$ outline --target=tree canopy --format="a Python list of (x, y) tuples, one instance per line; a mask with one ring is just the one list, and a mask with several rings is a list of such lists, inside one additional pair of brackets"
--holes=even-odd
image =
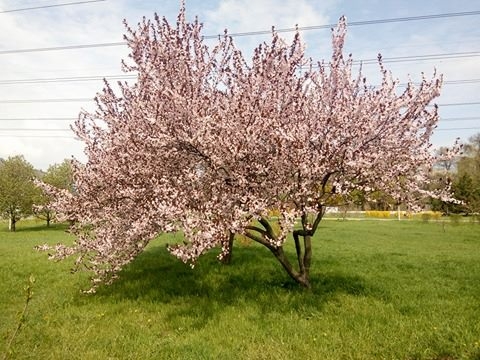
[[(73, 190), (73, 178), (71, 161), (65, 160), (60, 164), (51, 164), (44, 175), (40, 177), (43, 182), (58, 189), (63, 189), (72, 192)], [(34, 201), (33, 210), (36, 216), (45, 220), (48, 227), (55, 216), (54, 209), (48, 206), (52, 199), (44, 193), (39, 193), (38, 197)]]
[[(56, 259), (76, 253), (78, 261), (94, 271), (94, 283), (111, 281), (122, 267), (136, 257), (153, 237), (162, 232), (182, 231), (185, 244), (173, 244), (169, 248), (172, 254), (193, 266), (198, 257), (213, 247), (222, 246), (221, 258), (227, 254), (233, 234), (242, 234), (267, 247), (294, 280), (306, 287), (310, 286), (309, 273), (313, 236), (329, 202), (339, 196), (348, 197), (355, 188), (367, 196), (380, 190), (397, 201), (413, 205), (424, 195), (447, 196), (425, 191), (424, 186), (429, 180), (427, 173), (435, 159), (430, 150), (430, 137), (438, 121), (437, 107), (430, 104), (440, 93), (441, 77), (424, 78), (419, 85), (409, 82), (403, 91), (399, 91), (398, 82), (379, 60), (380, 86), (371, 86), (361, 72), (353, 73), (353, 56), (344, 56), (343, 49), (346, 32), (346, 20), (342, 17), (332, 33), (332, 56), (329, 62), (316, 62), (306, 58), (299, 32), (289, 45), (273, 30), (270, 42), (261, 43), (254, 51), (252, 59), (246, 60), (227, 32), (212, 48), (206, 45), (202, 36), (202, 25), (198, 20), (187, 22), (183, 6), (174, 25), (156, 15), (154, 20), (143, 19), (136, 30), (128, 27), (125, 37), (131, 52), (122, 69), (138, 75), (135, 84), (119, 83), (119, 92), (107, 83), (97, 97), (97, 109), (94, 113), (82, 112), (74, 128), (75, 133), (85, 144), (87, 163), (74, 163), (75, 194), (44, 185), (44, 189), (56, 197), (52, 205), (66, 219), (76, 221), (71, 231), (78, 237), (73, 247), (57, 246)], [(283, 248), (289, 234), (293, 234), (297, 253), (297, 267), (287, 257)], [(267, 213), (275, 208), (280, 216), (272, 220)], [(294, 227), (299, 218), (301, 227)]]
[(456, 198), (464, 202), (458, 207), (463, 211), (467, 213), (476, 213), (480, 212), (480, 133), (472, 136), (464, 146), (464, 153), (458, 160), (456, 166), (456, 175), (453, 184), (453, 190)]
[(32, 206), (35, 198), (38, 193), (38, 190), (33, 183), (33, 179), (35, 175), (35, 171), (32, 165), (27, 162), (23, 156), (13, 156), (0, 163), (0, 213), (10, 221), (10, 231), (16, 231), (16, 222), (23, 217), (32, 213)]

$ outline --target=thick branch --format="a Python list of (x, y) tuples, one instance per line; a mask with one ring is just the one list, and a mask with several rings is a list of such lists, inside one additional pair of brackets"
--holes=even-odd
[(293, 267), (288, 259), (285, 254), (282, 247), (278, 247), (280, 248), (271, 249), (272, 252), (279, 261), (283, 267), (287, 272), (290, 276), (293, 279), (305, 287), (310, 288), (310, 284), (308, 278), (305, 274), (297, 272)]
[(303, 273), (305, 272), (305, 268), (302, 260), (303, 256), (302, 250), (299, 238), (299, 235), (297, 231), (294, 231), (293, 234), (293, 238), (294, 238), (297, 256), (299, 267), (300, 272)]
[(267, 219), (266, 219), (262, 217), (259, 220), (260, 224), (265, 227), (265, 229), (267, 232), (268, 236), (272, 239), (276, 240), (277, 239), (276, 235)]
[[(290, 277), (303, 286), (309, 288), (310, 286), (308, 275), (303, 271), (299, 272), (295, 270), (285, 254), (282, 247), (276, 247), (272, 245), (261, 236), (253, 233), (249, 231), (245, 231), (245, 236), (267, 247), (274, 255), (281, 264)], [(268, 235), (266, 230), (261, 229), (254, 226), (248, 226), (247, 228), (250, 230), (258, 232), (258, 233)], [(303, 266), (304, 259), (301, 259), (301, 257), (297, 256), (299, 260), (299, 266)]]
[(308, 236), (304, 236), (304, 248), (305, 252), (303, 260), (303, 273), (308, 280), (310, 268), (312, 255), (312, 250), (311, 237), (309, 234)]
[(258, 227), (250, 225), (251, 226), (246, 226), (245, 228), (246, 230), (250, 230), (255, 231), (261, 234), (263, 235), (261, 236), (266, 236), (268, 235), (267, 231)]
[(322, 182), (322, 192), (325, 193), (325, 188), (328, 182), (328, 181), (330, 178), (335, 172), (331, 172), (329, 173), (328, 173), (323, 177)]
[(259, 236), (248, 231), (246, 231), (245, 233), (245, 237), (246, 236), (252, 240), (253, 240), (265, 246), (273, 252), (275, 249), (276, 248), (272, 245), (261, 236)]
[(312, 228), (310, 231), (310, 235), (313, 236), (319, 224), (323, 217), (325, 209), (320, 204), (320, 208), (319, 210), (312, 226)]

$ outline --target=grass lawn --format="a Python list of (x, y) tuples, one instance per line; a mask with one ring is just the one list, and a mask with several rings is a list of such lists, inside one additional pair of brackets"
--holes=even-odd
[[(88, 276), (84, 273), (68, 273), (73, 260), (60, 263), (47, 261), (47, 255), (33, 250), (33, 246), (44, 243), (55, 244), (68, 238), (61, 225), (47, 230), (42, 223), (19, 222), (17, 233), (8, 233), (6, 222), (0, 223), (0, 337), (0, 355), (10, 359), (364, 359), (480, 359), (480, 224), (443, 224), (414, 221), (340, 221), (328, 220), (323, 222), (314, 240), (314, 255), (312, 265), (312, 291), (302, 290), (292, 283), (271, 254), (265, 249), (249, 242), (236, 242), (231, 266), (218, 264), (213, 253), (204, 256), (193, 270), (167, 253), (165, 243), (180, 240), (178, 236), (162, 236), (121, 273), (121, 278), (111, 286), (101, 288), (95, 295), (84, 295), (78, 290), (88, 288)], [(16, 328), (25, 300), (25, 286), (31, 273), (36, 280), (24, 323), (13, 342), (10, 353), (6, 353), (7, 344)], [(287, 249), (294, 255), (293, 245)]]

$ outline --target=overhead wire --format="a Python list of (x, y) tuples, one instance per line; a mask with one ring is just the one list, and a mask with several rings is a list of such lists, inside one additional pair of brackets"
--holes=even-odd
[(107, 75), (103, 76), (99, 75), (89, 76), (80, 76), (64, 77), (42, 78), (33, 78), (5, 80), (0, 80), (0, 85), (6, 85), (27, 84), (50, 83), (55, 83), (62, 82), (60, 83), (77, 82), (95, 81), (108, 80), (125, 80), (134, 79), (138, 76), (134, 75), (120, 74), (118, 75)]
[[(137, 75), (121, 74), (115, 75), (105, 75), (81, 76), (63, 77), (41, 78), (10, 79), (4, 80), (0, 80), (0, 85), (13, 85), (32, 84), (55, 83), (85, 82), (93, 81), (114, 80), (132, 80), (137, 78)], [(480, 83), (480, 79), (474, 78), (476, 79), (464, 79), (448, 80), (443, 82), (443, 85), (450, 85), (471, 84)], [(398, 86), (406, 86), (406, 83), (402, 83)], [(418, 85), (418, 82), (413, 84)]]
[[(78, 139), (76, 136), (72, 135), (62, 135), (40, 134), (2, 134), (1, 132), (4, 131), (0, 129), (0, 133), (0, 137), (17, 138), (59, 138)], [(433, 131), (454, 131), (475, 130), (480, 130), (480, 127), (456, 127), (454, 128), (437, 128)], [(27, 130), (26, 128), (25, 131)]]
[(43, 118), (37, 117), (28, 117), (30, 118), (22, 117), (18, 117), (16, 118), (0, 118), (0, 121), (73, 121), (77, 119), (78, 118), (72, 117), (41, 117)]
[(15, 138), (47, 138), (49, 139), (53, 138), (57, 138), (72, 139), (77, 140), (77, 138), (73, 136), (67, 136), (57, 135), (59, 136), (51, 135), (23, 135), (25, 134), (20, 135), (16, 135), (0, 134), (0, 137)]
[[(455, 17), (459, 17), (480, 15), (480, 10), (474, 10), (476, 11), (456, 12), (416, 16), (381, 19), (358, 21), (353, 21), (348, 23), (349, 26), (360, 26), (401, 22), (428, 20)], [(47, 47), (36, 48), (18, 49), (4, 50), (0, 51), (0, 55), (39, 52), (68, 50), (105, 47), (118, 46), (122, 46), (128, 44), (124, 41), (119, 42), (112, 42), (74, 45)], [(276, 33), (283, 33), (299, 31), (308, 31), (334, 28), (337, 24), (326, 24), (324, 25), (307, 26), (301, 27), (276, 29)], [(240, 37), (270, 34), (273, 30), (263, 30), (259, 31), (253, 31), (232, 33), (226, 34), (231, 37)], [(203, 39), (216, 39), (226, 35), (224, 34), (216, 34), (212, 35), (205, 35)]]
[(438, 128), (434, 130), (436, 131), (452, 131), (469, 130), (480, 130), (480, 127), (460, 127), (456, 128)]
[(51, 129), (45, 128), (0, 128), (0, 131), (10, 131), (14, 132), (21, 131), (48, 132), (68, 131), (71, 131), (71, 129), (67, 128), (55, 128)]
[(31, 7), (21, 8), (6, 10), (0, 10), (0, 14), (4, 13), (8, 13), (26, 11), (44, 9), (50, 8), (67, 6), (76, 5), (81, 5), (90, 3), (94, 3), (108, 1), (106, 0), (88, 0), (84, 1), (78, 1), (66, 3), (54, 4), (37, 6)]
[(440, 118), (440, 121), (466, 121), (479, 120), (480, 122), (480, 117), (478, 116), (469, 116), (465, 117), (460, 117), (444, 118)]
[(37, 103), (52, 103), (73, 102), (80, 102), (91, 101), (94, 99), (92, 98), (58, 98), (54, 99), (12, 99), (0, 100), (0, 104), (16, 104)]
[[(18, 104), (39, 103), (50, 103), (73, 102), (78, 102), (93, 101), (95, 98), (54, 98), (52, 99), (12, 99), (0, 100), (0, 104)], [(473, 101), (469, 102), (444, 103), (435, 104), (440, 107), (455, 106), (480, 105), (480, 101)]]
[[(380, 24), (426, 20), (454, 17), (472, 16), (475, 15), (480, 15), (480, 10), (475, 11), (456, 12), (416, 16), (392, 18), (347, 22), (348, 26), (360, 26)], [(299, 27), (292, 28), (276, 29), (274, 30), (278, 33), (301, 31), (329, 29), (333, 28), (338, 24), (326, 24), (324, 25), (319, 25)], [(272, 30), (261, 30), (259, 31), (240, 32), (228, 34), (228, 36), (235, 37), (272, 34)], [(205, 39), (212, 39), (224, 36), (223, 34), (212, 35), (204, 36)]]
[[(44, 117), (40, 118), (36, 117), (19, 117), (15, 118), (0, 118), (0, 121), (18, 122), (21, 121), (40, 121), (44, 122), (57, 121), (74, 121), (78, 119), (77, 117)], [(480, 116), (468, 116), (464, 117), (458, 117), (440, 118), (438, 122), (458, 122), (467, 121), (480, 120)], [(1, 128), (0, 127), (0, 131), (5, 129)], [(26, 130), (32, 130), (30, 129), (23, 129)], [(68, 130), (67, 128), (63, 130)]]
[(476, 105), (480, 105), (480, 101), (474, 101), (470, 102), (462, 102), (450, 103), (436, 104), (440, 107), (457, 106), (465, 106)]

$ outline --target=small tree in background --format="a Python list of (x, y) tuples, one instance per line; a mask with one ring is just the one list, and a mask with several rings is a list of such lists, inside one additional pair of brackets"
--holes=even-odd
[[(65, 160), (60, 164), (56, 164), (49, 166), (46, 173), (40, 178), (44, 183), (59, 189), (63, 189), (72, 192), (73, 190), (73, 178), (71, 162), (70, 160)], [(51, 199), (46, 194), (42, 193), (35, 199), (35, 204), (33, 208), (35, 216), (46, 221), (47, 227), (49, 227), (51, 222), (54, 218), (55, 214), (54, 209), (49, 206)]]
[(480, 212), (480, 133), (470, 137), (466, 143), (462, 144), (462, 154), (455, 156), (449, 156), (455, 152), (454, 149), (442, 147), (436, 152), (439, 159), (435, 165), (437, 171), (432, 173), (431, 188), (440, 188), (445, 187), (445, 183), (450, 184), (455, 197), (459, 201), (455, 203), (444, 202), (439, 199), (432, 199), (431, 202), (432, 209), (446, 213), (455, 213), (474, 214)]
[(35, 175), (34, 167), (25, 160), (23, 156), (13, 156), (0, 163), (0, 213), (9, 220), (9, 229), (16, 232), (16, 223), (22, 218), (32, 214), (32, 207), (34, 199), (38, 194), (39, 190), (35, 186), (32, 181)]
[[(135, 31), (128, 27), (125, 38), (131, 50), (130, 63), (123, 62), (123, 70), (139, 75), (135, 84), (120, 83), (118, 96), (108, 83), (97, 97), (98, 110), (93, 113), (82, 113), (74, 128), (76, 134), (86, 145), (87, 164), (74, 163), (75, 195), (43, 184), (44, 189), (56, 197), (51, 206), (66, 219), (77, 220), (71, 231), (78, 237), (73, 247), (57, 246), (55, 258), (61, 258), (73, 254), (78, 256), (78, 264), (85, 264), (94, 271), (94, 284), (112, 281), (120, 269), (138, 255), (153, 237), (162, 232), (182, 231), (186, 242), (168, 247), (172, 254), (193, 266), (200, 255), (217, 246), (222, 247), (221, 258), (230, 253), (233, 234), (241, 234), (267, 247), (294, 281), (308, 288), (312, 251), (312, 240), (328, 204), (339, 197), (347, 197), (356, 189), (367, 196), (379, 190), (394, 200), (412, 205), (425, 194), (440, 196), (422, 189), (429, 176), (421, 170), (430, 169), (434, 161), (429, 141), (438, 119), (436, 106), (430, 107), (432, 100), (440, 94), (441, 78), (423, 79), (419, 86), (409, 83), (403, 92), (398, 92), (398, 83), (379, 61), (381, 86), (371, 87), (361, 73), (352, 74), (352, 57), (342, 55), (347, 22), (342, 18), (332, 33), (333, 54), (329, 63), (316, 63), (304, 57), (304, 48), (298, 32), (289, 46), (274, 31), (270, 42), (258, 45), (250, 62), (246, 60), (226, 33), (212, 49), (204, 44), (199, 21), (187, 22), (183, 6), (175, 26), (156, 16), (154, 21), (144, 19)], [(293, 234), (296, 256), (293, 263), (283, 250), (288, 234)], [(279, 217), (272, 219), (267, 215), (271, 209), (278, 209)], [(300, 228), (293, 228), (300, 217)]]
[(457, 198), (463, 201), (463, 205), (460, 207), (463, 212), (470, 213), (480, 213), (480, 133), (469, 138), (469, 141), (463, 146), (464, 152), (463, 156), (459, 158), (457, 164), (456, 163), (457, 173), (452, 188), (456, 197)]

